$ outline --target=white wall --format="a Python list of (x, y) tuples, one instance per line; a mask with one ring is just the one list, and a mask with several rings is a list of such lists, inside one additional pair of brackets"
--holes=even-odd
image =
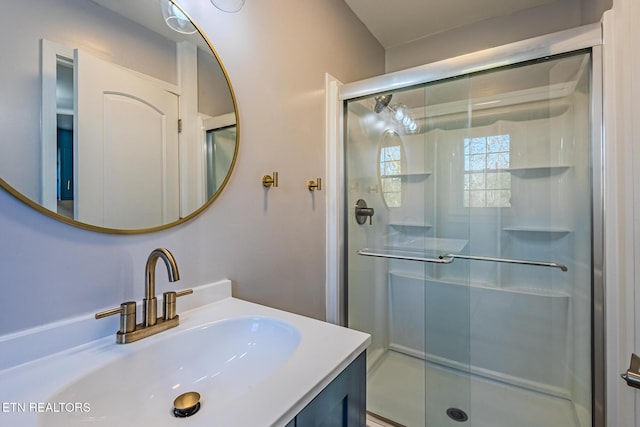
[[(227, 187), (211, 207), (189, 223), (158, 233), (128, 236), (105, 235), (75, 228), (50, 219), (27, 207), (4, 191), (0, 191), (0, 271), (3, 296), (0, 300), (0, 335), (115, 305), (126, 300), (143, 298), (144, 262), (151, 249), (161, 246), (169, 248), (177, 258), (182, 280), (170, 285), (159, 267), (157, 292), (197, 285), (225, 278), (233, 279), (235, 294), (239, 297), (319, 318), (325, 315), (324, 280), (324, 192), (310, 194), (306, 187), (307, 180), (324, 175), (324, 76), (326, 71), (343, 81), (352, 81), (384, 73), (384, 51), (341, 0), (250, 1), (237, 14), (227, 14), (200, 0), (184, 0), (183, 4), (215, 45), (233, 84), (240, 111), (240, 149), (234, 173)], [(280, 171), (280, 188), (264, 191), (260, 182), (261, 176), (274, 170)]]
[(488, 48), (494, 47), (599, 21), (603, 11), (611, 7), (611, 0), (567, 0), (551, 2), (537, 7), (498, 17), (439, 33), (405, 44), (386, 49), (386, 71), (391, 72)]

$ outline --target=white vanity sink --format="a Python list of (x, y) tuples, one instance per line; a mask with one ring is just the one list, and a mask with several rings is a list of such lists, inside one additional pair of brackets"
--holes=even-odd
[[(40, 427), (101, 425), (108, 426), (210, 426), (241, 427), (284, 426), (366, 348), (370, 340), (368, 335), (331, 324), (232, 298), (229, 280), (193, 289), (195, 294), (184, 297), (178, 302), (180, 326), (130, 344), (115, 344), (115, 322), (112, 335), (32, 360), (16, 361), (13, 366), (0, 370), (0, 425)], [(69, 336), (89, 334), (85, 328), (105, 327), (100, 321), (87, 317), (52, 328), (31, 332), (14, 337), (0, 337), (0, 352), (20, 346), (50, 346)], [(191, 390), (200, 394), (201, 410), (187, 418), (176, 418), (173, 413), (173, 401), (178, 396)]]
[(76, 411), (60, 413), (48, 412), (41, 414), (42, 427), (57, 426), (64, 427), (89, 423), (111, 426), (141, 425), (160, 425), (170, 419), (174, 399), (185, 392), (196, 391), (201, 395), (202, 412), (193, 416), (223, 411), (229, 403), (243, 394), (253, 386), (268, 377), (288, 360), (300, 343), (300, 332), (289, 323), (270, 317), (240, 317), (215, 322), (163, 337), (142, 348), (132, 348), (130, 354), (112, 361), (68, 385), (49, 399), (54, 402), (91, 402), (91, 412)]

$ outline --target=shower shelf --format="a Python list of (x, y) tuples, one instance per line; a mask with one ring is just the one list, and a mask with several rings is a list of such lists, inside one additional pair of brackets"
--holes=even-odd
[(409, 222), (390, 222), (388, 225), (395, 228), (433, 228), (432, 224), (424, 222), (420, 222), (416, 221), (412, 222), (408, 221)]
[(572, 230), (564, 228), (552, 227), (528, 226), (511, 226), (509, 227), (503, 227), (503, 231), (520, 232), (544, 233), (567, 234), (572, 232)]
[(397, 251), (405, 251), (415, 254), (422, 254), (422, 256), (429, 254), (436, 256), (444, 252), (462, 252), (468, 244), (468, 240), (460, 239), (441, 238), (431, 237), (419, 237), (407, 240), (401, 240), (385, 245), (383, 249), (374, 248), (376, 249), (368, 248), (368, 250), (378, 251), (379, 250), (384, 252), (388, 250)]
[(504, 170), (516, 174), (520, 174), (524, 175), (531, 172), (542, 172), (557, 173), (561, 173), (567, 170), (573, 166), (570, 165), (530, 165), (532, 166), (527, 166), (511, 167)]
[(420, 173), (405, 173), (397, 174), (381, 175), (381, 178), (399, 178), (404, 181), (418, 182), (424, 180), (432, 175), (432, 172), (422, 172)]

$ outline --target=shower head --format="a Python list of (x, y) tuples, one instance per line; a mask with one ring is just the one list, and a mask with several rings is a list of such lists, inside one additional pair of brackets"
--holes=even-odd
[(392, 96), (392, 94), (387, 94), (389, 95), (381, 95), (377, 96), (374, 98), (376, 103), (375, 104), (374, 109), (375, 113), (381, 113), (389, 104), (391, 100)]

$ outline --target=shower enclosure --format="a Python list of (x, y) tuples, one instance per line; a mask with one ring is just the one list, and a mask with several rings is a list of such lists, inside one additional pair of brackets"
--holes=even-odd
[(363, 96), (344, 96), (345, 224), (346, 324), (372, 334), (372, 343), (368, 351), (367, 408), (371, 414), (394, 425), (409, 426), (601, 427), (601, 338), (602, 320), (594, 308), (604, 286), (600, 278), (602, 213), (600, 191), (599, 47), (582, 46), (570, 52), (557, 52), (524, 59), (495, 61), (457, 75), (433, 76), (416, 85), (396, 84), (385, 90), (371, 89)]

